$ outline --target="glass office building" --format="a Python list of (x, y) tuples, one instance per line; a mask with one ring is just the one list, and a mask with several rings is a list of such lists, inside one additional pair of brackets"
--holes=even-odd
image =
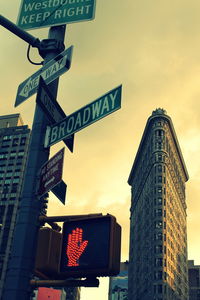
[(12, 244), (13, 234), (20, 198), (23, 181), (23, 176), (27, 158), (28, 147), (30, 135), (30, 130), (23, 122), (19, 114), (14, 114), (10, 115), (0, 116), (0, 300), (2, 293), (6, 272)]

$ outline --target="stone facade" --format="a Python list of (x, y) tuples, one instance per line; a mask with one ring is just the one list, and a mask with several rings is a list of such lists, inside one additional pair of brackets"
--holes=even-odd
[(200, 265), (196, 265), (194, 264), (194, 260), (189, 260), (188, 263), (188, 268), (189, 286), (189, 300), (200, 300)]
[(129, 277), (129, 300), (188, 300), (188, 295), (187, 252), (186, 207), (185, 196), (185, 183), (188, 179), (188, 175), (179, 145), (171, 119), (163, 109), (157, 109), (152, 113), (147, 122), (144, 132), (128, 181), (132, 188), (130, 227)]

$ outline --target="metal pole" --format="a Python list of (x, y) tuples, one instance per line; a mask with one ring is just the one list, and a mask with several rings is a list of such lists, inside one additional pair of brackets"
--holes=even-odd
[(98, 279), (94, 277), (95, 278), (87, 278), (83, 280), (45, 280), (31, 280), (30, 284), (34, 287), (82, 287), (98, 287), (99, 285), (99, 281)]
[(19, 37), (25, 41), (33, 47), (39, 47), (40, 45), (40, 40), (37, 38), (36, 38), (28, 33), (21, 29), (16, 25), (6, 18), (4, 16), (0, 15), (0, 25), (1, 25)]
[(102, 213), (97, 213), (99, 214), (91, 214), (79, 215), (75, 215), (59, 216), (51, 216), (49, 217), (45, 216), (41, 216), (39, 217), (39, 221), (42, 223), (48, 223), (50, 224), (52, 222), (65, 222), (73, 220), (77, 220), (93, 218), (102, 217)]
[[(41, 167), (49, 158), (49, 149), (44, 149), (43, 145), (46, 126), (49, 125), (48, 121), (40, 107), (36, 104), (31, 136), (28, 158), (21, 200), (17, 219), (15, 229), (11, 253), (11, 258), (8, 267), (3, 295), (3, 300), (30, 300), (31, 291), (30, 280), (32, 277), (36, 252), (37, 238), (39, 226), (39, 221), (38, 219), (40, 211), (40, 206), (39, 199), (37, 198), (35, 189), (37, 182), (37, 174)], [(65, 34), (65, 26), (51, 27), (49, 33), (49, 39), (54, 38), (63, 42)], [(50, 91), (56, 99), (59, 79), (57, 79), (49, 85)], [(44, 63), (46, 63), (57, 55), (59, 52), (51, 50), (52, 51), (46, 53)]]

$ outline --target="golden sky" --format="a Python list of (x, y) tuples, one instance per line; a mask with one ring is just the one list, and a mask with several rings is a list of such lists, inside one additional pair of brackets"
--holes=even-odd
[[(116, 112), (82, 130), (75, 135), (74, 154), (65, 149), (64, 179), (68, 186), (67, 201), (65, 208), (53, 195), (50, 201), (48, 215), (96, 213), (101, 212), (114, 214), (122, 227), (122, 260), (128, 259), (130, 191), (127, 181), (147, 119), (155, 108), (161, 107), (166, 109), (173, 122), (189, 174), (190, 178), (186, 185), (188, 224), (188, 259), (194, 259), (196, 264), (200, 264), (199, 250), (200, 246), (200, 213), (200, 161), (199, 157), (200, 141), (200, 34), (200, 20), (199, 16), (200, 4), (199, 0), (170, 0), (166, 1), (132, 0), (97, 0), (95, 17), (93, 21), (81, 22), (67, 25), (67, 29), (65, 41), (66, 47), (74, 45), (71, 69), (60, 78), (58, 101), (67, 115), (71, 113), (94, 100), (119, 85), (123, 84), (122, 99), (122, 108)], [(18, 107), (14, 108), (15, 96), (19, 84), (40, 68), (30, 64), (26, 59), (27, 44), (3, 28), (0, 28), (1, 46), (0, 73), (0, 101), (1, 115), (20, 112), (25, 123), (31, 127), (35, 103), (35, 95)], [(107, 299), (107, 279), (103, 279), (99, 289), (93, 288), (82, 289), (82, 300), (98, 300)], [(1, 14), (16, 23), (20, 4), (19, 0), (1, 2)], [(28, 31), (33, 35), (42, 39), (47, 38), (48, 28)], [(36, 50), (31, 49), (31, 59), (38, 62), (42, 60)], [(61, 142), (51, 148), (52, 155), (65, 145)]]

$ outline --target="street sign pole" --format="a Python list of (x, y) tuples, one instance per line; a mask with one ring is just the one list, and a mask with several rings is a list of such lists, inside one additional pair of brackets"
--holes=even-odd
[[(47, 117), (52, 123), (56, 123), (65, 118), (67, 116), (66, 115), (62, 109), (59, 104), (50, 93), (49, 90), (42, 77), (40, 77), (39, 84), (39, 86), (37, 94), (36, 101), (40, 106), (43, 110)], [(63, 139), (63, 141), (69, 149), (72, 153), (73, 152), (74, 138), (74, 134), (69, 137), (65, 139)]]
[[(35, 193), (35, 189), (37, 182), (37, 174), (42, 165), (49, 159), (49, 148), (45, 149), (44, 150), (43, 143), (46, 126), (49, 125), (49, 122), (39, 105), (36, 104), (35, 113), (33, 122), (29, 152), (25, 176), (24, 177), (24, 184), (22, 192), (20, 206), (15, 229), (11, 254), (11, 258), (8, 267), (3, 297), (3, 300), (17, 300), (21, 299), (26, 300), (30, 300), (31, 290), (30, 282), (33, 272), (34, 265), (38, 231), (39, 227), (38, 219), (40, 212), (39, 206), (40, 208), (39, 198)], [(64, 41), (65, 30), (65, 26), (58, 26), (56, 27), (51, 27), (49, 33), (49, 39), (56, 39), (62, 42)], [(59, 78), (58, 78), (48, 85), (52, 95), (56, 98)], [(59, 53), (55, 50), (51, 50), (45, 54), (45, 64), (52, 59)]]

